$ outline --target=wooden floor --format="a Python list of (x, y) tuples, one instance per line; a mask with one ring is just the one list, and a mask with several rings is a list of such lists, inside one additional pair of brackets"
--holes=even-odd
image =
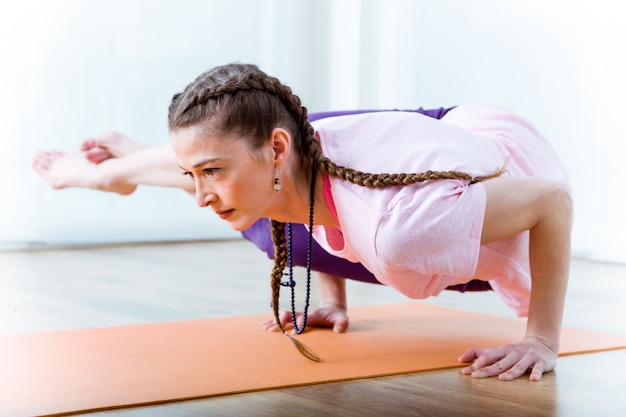
[[(222, 241), (139, 245), (0, 252), (0, 334), (169, 321), (225, 316), (269, 313), (268, 275), (272, 263), (246, 241)], [(626, 350), (560, 357), (557, 370), (532, 383), (526, 377), (509, 383), (494, 379), (476, 380), (452, 370), (324, 384), (93, 413), (90, 416), (309, 416), (626, 416)], [(626, 266), (573, 260), (565, 319), (565, 326), (592, 329), (626, 336)], [(428, 303), (512, 317), (508, 310), (494, 293), (466, 294), (446, 292)], [(349, 282), (348, 293), (350, 306), (407, 302), (404, 297), (385, 287)]]

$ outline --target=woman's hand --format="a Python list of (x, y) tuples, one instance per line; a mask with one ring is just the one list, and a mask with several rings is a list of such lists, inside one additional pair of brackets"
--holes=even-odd
[(541, 340), (533, 337), (526, 337), (520, 343), (508, 345), (496, 348), (470, 348), (459, 358), (459, 362), (474, 362), (471, 366), (461, 369), (462, 373), (477, 378), (483, 378), (497, 375), (499, 380), (513, 380), (523, 375), (530, 369), (530, 381), (539, 381), (544, 373), (552, 371), (556, 366), (557, 353)]
[[(317, 309), (309, 313), (307, 319), (307, 326), (315, 327), (332, 328), (335, 333), (343, 333), (349, 328), (349, 320), (346, 309), (339, 305), (333, 304), (324, 304)], [(291, 311), (282, 311), (280, 314), (280, 321), (285, 329), (293, 328), (292, 315)], [(266, 330), (271, 331), (278, 331), (279, 328), (274, 319), (270, 319), (261, 323), (262, 327)], [(303, 313), (297, 311), (296, 318), (299, 327), (302, 327)]]

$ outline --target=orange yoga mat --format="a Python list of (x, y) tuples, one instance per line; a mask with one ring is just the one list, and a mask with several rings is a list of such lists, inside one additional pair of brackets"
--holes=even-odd
[[(334, 334), (331, 330), (313, 329), (298, 337), (322, 358), (322, 363), (313, 363), (301, 356), (287, 339), (280, 334), (264, 332), (258, 324), (270, 315), (225, 318), (0, 336), (0, 416), (48, 416), (149, 404), (292, 386), (457, 367), (457, 358), (469, 346), (494, 346), (516, 341), (523, 335), (525, 320), (510, 319), (415, 303), (406, 304), (357, 308), (351, 309), (351, 329), (346, 334)], [(626, 347), (626, 338), (573, 329), (563, 329), (561, 355)]]

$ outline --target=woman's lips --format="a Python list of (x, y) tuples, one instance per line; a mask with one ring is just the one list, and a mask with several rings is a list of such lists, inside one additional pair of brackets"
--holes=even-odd
[(224, 220), (230, 216), (234, 210), (235, 209), (229, 209), (231, 210), (219, 211), (221, 212), (216, 212), (220, 218), (220, 219)]

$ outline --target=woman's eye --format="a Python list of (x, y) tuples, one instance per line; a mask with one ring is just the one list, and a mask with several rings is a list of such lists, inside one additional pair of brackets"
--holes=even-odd
[[(207, 168), (202, 170), (203, 173), (208, 176), (214, 176), (218, 173), (219, 169), (220, 168)], [(188, 171), (189, 172), (183, 172), (182, 175), (187, 176), (193, 179), (195, 177), (193, 173)]]

